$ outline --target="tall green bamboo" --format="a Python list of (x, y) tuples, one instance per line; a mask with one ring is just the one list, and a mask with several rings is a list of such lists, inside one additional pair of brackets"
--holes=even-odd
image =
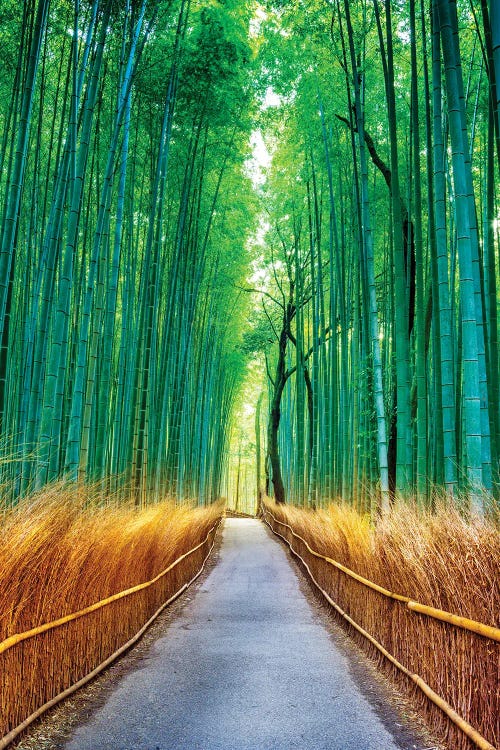
[(446, 205), (445, 154), (443, 138), (442, 117), (441, 68), (439, 27), (436, 2), (433, 2), (432, 17), (432, 51), (433, 109), (433, 171), (434, 213), (435, 223), (433, 231), (436, 246), (439, 308), (442, 396), (442, 412), (444, 451), (444, 483), (449, 495), (453, 497), (457, 488), (457, 441), (455, 417), (456, 410), (455, 405), (454, 349), (452, 335), (452, 317), (448, 261), (448, 253), (446, 233)]
[(467, 156), (463, 136), (462, 122), (463, 100), (460, 96), (461, 87), (457, 79), (461, 76), (461, 69), (456, 58), (456, 49), (453, 37), (452, 19), (448, 5), (444, 0), (438, 0), (437, 4), (439, 16), (442, 51), (445, 71), (449, 126), (452, 155), (453, 175), (458, 241), (460, 284), (461, 322), (463, 338), (464, 423), (467, 479), (469, 489), (471, 493), (471, 508), (478, 513), (483, 511), (481, 490), (482, 484), (482, 452), (481, 413), (477, 327), (473, 267), (473, 254), (470, 221), (470, 209), (466, 175)]
[(382, 513), (387, 513), (390, 504), (387, 447), (388, 447), (381, 357), (380, 348), (380, 336), (375, 281), (373, 238), (370, 217), (367, 159), (365, 150), (364, 119), (361, 96), (360, 79), (354, 42), (354, 38), (348, 2), (345, 0), (344, 5), (347, 26), (348, 40), (354, 92), (356, 127), (358, 135), (358, 155), (360, 166), (360, 173), (363, 250), (369, 300), (370, 335), (374, 385), (373, 392), (377, 423), (377, 447), (380, 478), (381, 506)]
[(411, 67), (412, 71), (411, 83), (413, 154), (415, 249), (416, 263), (416, 306), (415, 310), (416, 326), (416, 344), (415, 348), (417, 395), (417, 434), (416, 489), (418, 498), (425, 506), (427, 499), (428, 476), (427, 411), (426, 353), (425, 340), (424, 279), (423, 238), (421, 208), (423, 203), (422, 196), (420, 154), (420, 127), (418, 85), (417, 76), (416, 19), (415, 0), (410, 0)]
[(391, 163), (391, 203), (393, 227), (393, 263), (395, 283), (395, 345), (396, 367), (397, 414), (396, 423), (397, 434), (396, 471), (396, 491), (403, 494), (407, 493), (412, 484), (412, 440), (410, 406), (409, 344), (408, 337), (409, 324), (407, 279), (410, 260), (405, 256), (403, 236), (403, 221), (399, 174), (397, 119), (395, 89), (392, 17), (390, 0), (385, 0), (386, 43), (384, 41), (378, 7), (378, 0), (374, 0), (374, 5), (384, 68), (384, 75), (387, 104)]

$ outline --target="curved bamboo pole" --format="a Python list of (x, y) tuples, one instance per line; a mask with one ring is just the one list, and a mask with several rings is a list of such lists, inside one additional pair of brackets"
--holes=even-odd
[(36, 627), (24, 632), (11, 635), (0, 643), (0, 654), (23, 641), (82, 617), (88, 614), (104, 607), (114, 602), (151, 586), (163, 577), (187, 557), (191, 555), (206, 543), (211, 533), (216, 530), (222, 519), (219, 519), (215, 525), (210, 529), (205, 539), (192, 549), (182, 555), (165, 569), (152, 579), (148, 581), (117, 593), (75, 612)]
[[(46, 712), (64, 700), (93, 679), (120, 656), (134, 645), (168, 605), (178, 598), (202, 573), (215, 544), (215, 534), (214, 540), (198, 572), (164, 603), (160, 607), (133, 637), (93, 670), (81, 679), (63, 691), (39, 708), (0, 740), (0, 750), (5, 750), (17, 737)], [(206, 543), (212, 531), (216, 531), (221, 521), (220, 518), (217, 523), (211, 528), (205, 540), (192, 550), (177, 560), (175, 564), (193, 552)]]
[(296, 533), (290, 525), (277, 519), (266, 507), (264, 511), (277, 523), (288, 528), (295, 538), (299, 539), (313, 556), (324, 560), (357, 581), (389, 598), (403, 602), (410, 610), (470, 631), (493, 640), (500, 642), (500, 628), (495, 627), (430, 606), (424, 605), (405, 596), (390, 591), (361, 576), (335, 560), (313, 550), (305, 539)]

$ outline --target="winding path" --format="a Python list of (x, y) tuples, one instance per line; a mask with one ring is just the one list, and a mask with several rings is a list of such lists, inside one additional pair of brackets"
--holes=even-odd
[(104, 704), (85, 725), (79, 727), (65, 746), (65, 750), (293, 750), (404, 750), (425, 746), (404, 730), (390, 707), (384, 708), (381, 719), (354, 678), (343, 648), (338, 648), (301, 591), (298, 579), (283, 549), (259, 521), (248, 519), (227, 519), (219, 562), (150, 651), (146, 660), (123, 676)]

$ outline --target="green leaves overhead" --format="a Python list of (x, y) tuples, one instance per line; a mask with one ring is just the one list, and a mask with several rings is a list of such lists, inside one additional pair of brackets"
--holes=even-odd
[(248, 112), (252, 99), (248, 76), (248, 70), (252, 55), (247, 36), (251, 9), (245, 10), (241, 3), (224, 3), (216, 2), (201, 4), (192, 14), (192, 26), (187, 34), (180, 74), (180, 84), (179, 104), (181, 108), (187, 107), (188, 113), (195, 109), (202, 110), (204, 117), (209, 118), (214, 127), (220, 126), (228, 128), (232, 122), (237, 125), (242, 116)]

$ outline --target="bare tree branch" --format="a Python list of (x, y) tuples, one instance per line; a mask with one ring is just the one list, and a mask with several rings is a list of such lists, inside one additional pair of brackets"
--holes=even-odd
[(255, 288), (247, 287), (243, 287), (238, 285), (234, 285), (234, 287), (244, 292), (260, 294), (267, 297), (271, 300), (281, 308), (284, 309), (284, 305), (277, 299), (265, 290)]
[[(387, 165), (381, 158), (378, 153), (374, 141), (365, 128), (364, 133), (364, 139), (368, 148), (371, 158), (374, 164), (381, 172), (390, 191), (391, 191), (391, 186), (392, 176), (390, 168)], [(346, 125), (351, 130), (352, 128), (354, 132), (357, 132), (357, 128), (352, 126), (348, 119), (340, 115), (336, 114), (335, 117)]]
[(280, 339), (280, 337), (271, 318), (266, 309), (264, 300), (262, 300), (262, 307), (270, 325), (277, 340), (278, 342)]
[(271, 375), (269, 368), (269, 364), (267, 354), (265, 354), (265, 359), (266, 369), (267, 375), (273, 387), (275, 387), (275, 382), (272, 376)]

